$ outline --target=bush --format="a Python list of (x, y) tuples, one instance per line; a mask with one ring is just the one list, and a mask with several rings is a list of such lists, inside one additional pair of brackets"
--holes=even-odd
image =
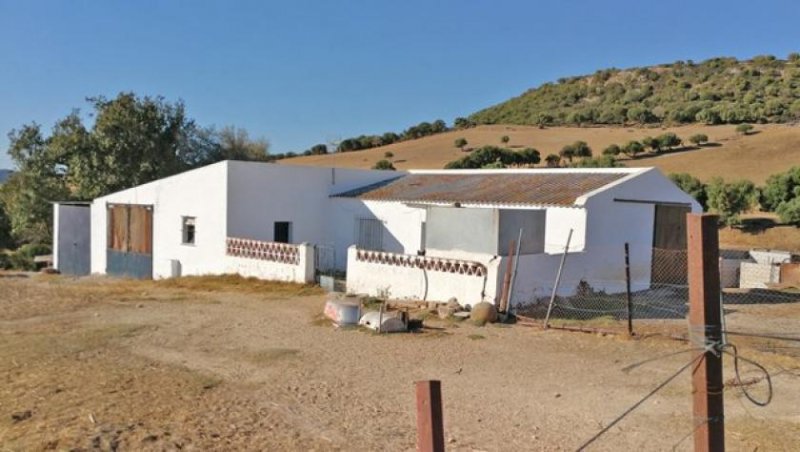
[(781, 203), (778, 207), (776, 211), (782, 222), (789, 224), (800, 225), (800, 197), (797, 197), (791, 200)]
[(747, 135), (751, 133), (752, 132), (754, 128), (751, 124), (743, 123), (744, 124), (739, 124), (735, 129), (737, 133), (739, 133), (743, 135)]
[(748, 210), (754, 203), (756, 195), (755, 187), (752, 182), (743, 180), (731, 183), (726, 183), (722, 178), (715, 178), (706, 186), (707, 202), (709, 210), (720, 215), (720, 221), (727, 225), (731, 225), (740, 223), (739, 214)]
[(491, 167), (496, 168), (511, 165), (527, 165), (539, 163), (540, 159), (540, 155), (538, 151), (531, 148), (527, 148), (519, 152), (515, 152), (509, 149), (501, 148), (493, 146), (485, 146), (474, 151), (468, 155), (457, 160), (449, 162), (445, 167), (447, 169), (474, 169)]
[(621, 167), (622, 165), (617, 162), (613, 155), (604, 155), (603, 156), (594, 158), (592, 157), (585, 157), (576, 163), (572, 164), (571, 166), (577, 168), (608, 168)]
[(669, 132), (660, 135), (656, 138), (661, 148), (665, 148), (669, 149), (680, 146), (682, 143), (682, 141), (675, 133)]
[(394, 154), (392, 152), (388, 151), (384, 153), (384, 157), (387, 159), (394, 157)]
[(616, 144), (612, 144), (605, 148), (602, 153), (604, 155), (616, 156), (620, 154), (622, 152), (621, 148), (617, 145)]
[(687, 173), (678, 173), (669, 175), (670, 180), (678, 186), (682, 190), (693, 197), (703, 207), (704, 211), (707, 207), (707, 203), (706, 186), (698, 179)]
[(466, 145), (467, 147), (468, 142), (465, 138), (461, 137), (463, 138), (459, 138), (454, 141), (454, 146), (463, 150)]
[(555, 168), (560, 166), (561, 158), (559, 155), (555, 154), (550, 154), (545, 158), (546, 166), (550, 168)]
[(373, 167), (372, 169), (379, 170), (389, 170), (393, 171), (396, 170), (396, 169), (390, 161), (383, 159), (384, 160), (379, 160)]
[(7, 270), (12, 268), (12, 265), (11, 260), (9, 255), (2, 252), (0, 252), (0, 270)]
[(644, 146), (640, 142), (636, 141), (630, 141), (625, 145), (623, 147), (621, 151), (631, 158), (636, 158), (636, 155), (644, 151)]
[(510, 137), (506, 135), (505, 135), (501, 137), (501, 141), (503, 144), (507, 144), (510, 140)]
[(693, 135), (689, 137), (689, 141), (694, 144), (699, 146), (703, 144), (708, 142), (708, 136), (704, 134), (700, 133)]
[(776, 211), (781, 204), (796, 198), (800, 196), (800, 167), (792, 167), (786, 172), (773, 175), (768, 178), (765, 185), (760, 191), (760, 202), (763, 209), (770, 211)]

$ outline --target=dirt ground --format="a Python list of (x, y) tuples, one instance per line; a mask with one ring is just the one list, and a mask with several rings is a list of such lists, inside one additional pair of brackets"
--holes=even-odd
[[(449, 450), (480, 451), (523, 450), (574, 450), (688, 361), (689, 353), (663, 357), (688, 347), (685, 343), (659, 338), (640, 339), (539, 329), (518, 324), (480, 327), (466, 323), (433, 323), (421, 333), (379, 335), (359, 330), (338, 330), (319, 318), (325, 296), (315, 288), (227, 279), (189, 278), (164, 282), (133, 282), (94, 277), (75, 280), (57, 276), (0, 274), (0, 450), (413, 450), (415, 446), (415, 407), (413, 381), (424, 379), (442, 380), (446, 441)], [(772, 370), (775, 397), (765, 409), (749, 404), (735, 387), (726, 388), (726, 429), (728, 450), (793, 450), (800, 442), (800, 358), (782, 354), (777, 345), (773, 351), (741, 350)], [(690, 376), (687, 371), (590, 446), (589, 450), (690, 450), (692, 430)], [(796, 333), (800, 328), (800, 308), (796, 303), (767, 306), (740, 306), (731, 318), (760, 330), (771, 324)], [(726, 380), (733, 378), (731, 361), (726, 358)], [(629, 370), (626, 366), (656, 357), (662, 357)]]

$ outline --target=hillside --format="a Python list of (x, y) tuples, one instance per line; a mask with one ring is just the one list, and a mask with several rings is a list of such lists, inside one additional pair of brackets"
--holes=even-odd
[(519, 96), (473, 114), (468, 118), (479, 124), (562, 125), (601, 124), (609, 125), (662, 123), (673, 124), (697, 123), (713, 124), (751, 122), (778, 123), (800, 119), (800, 54), (791, 54), (786, 61), (770, 56), (760, 56), (743, 62), (733, 58), (716, 58), (697, 63), (683, 61), (650, 67), (600, 70), (591, 75), (563, 78), (556, 83), (546, 83)]
[(448, 162), (466, 155), (453, 145), (456, 138), (465, 138), (472, 149), (485, 145), (501, 145), (500, 137), (507, 135), (510, 139), (508, 146), (514, 148), (533, 147), (539, 150), (543, 157), (550, 153), (557, 153), (563, 146), (578, 140), (586, 141), (597, 155), (609, 144), (623, 144), (628, 141), (672, 131), (685, 140), (694, 133), (707, 134), (712, 144), (699, 149), (656, 156), (645, 156), (632, 160), (623, 157), (620, 162), (628, 166), (656, 166), (666, 173), (687, 172), (706, 180), (716, 176), (732, 179), (746, 178), (760, 185), (770, 174), (784, 171), (792, 165), (800, 165), (800, 127), (787, 125), (765, 125), (756, 127), (756, 133), (746, 136), (737, 135), (732, 125), (711, 126), (693, 125), (665, 128), (613, 127), (576, 128), (572, 127), (550, 127), (543, 129), (537, 127), (490, 125), (448, 132), (361, 151), (301, 157), (283, 160), (284, 163), (369, 168), (388, 153), (393, 155), (390, 159), (398, 169), (427, 168), (441, 168)]

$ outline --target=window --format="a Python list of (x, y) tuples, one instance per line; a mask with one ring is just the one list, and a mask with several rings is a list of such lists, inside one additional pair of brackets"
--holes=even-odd
[(356, 242), (358, 248), (368, 250), (383, 251), (383, 234), (384, 226), (381, 220), (375, 219), (357, 219), (357, 238)]
[(195, 217), (182, 217), (182, 243), (191, 245), (195, 244), (195, 232), (196, 234), (195, 225)]
[(291, 243), (291, 222), (274, 222), (274, 242), (283, 243)]

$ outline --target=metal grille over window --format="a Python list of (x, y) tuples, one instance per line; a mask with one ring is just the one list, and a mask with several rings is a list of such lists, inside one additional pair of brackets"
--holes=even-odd
[(384, 226), (381, 220), (375, 219), (359, 219), (357, 225), (357, 247), (360, 249), (366, 250), (383, 251), (383, 234)]

